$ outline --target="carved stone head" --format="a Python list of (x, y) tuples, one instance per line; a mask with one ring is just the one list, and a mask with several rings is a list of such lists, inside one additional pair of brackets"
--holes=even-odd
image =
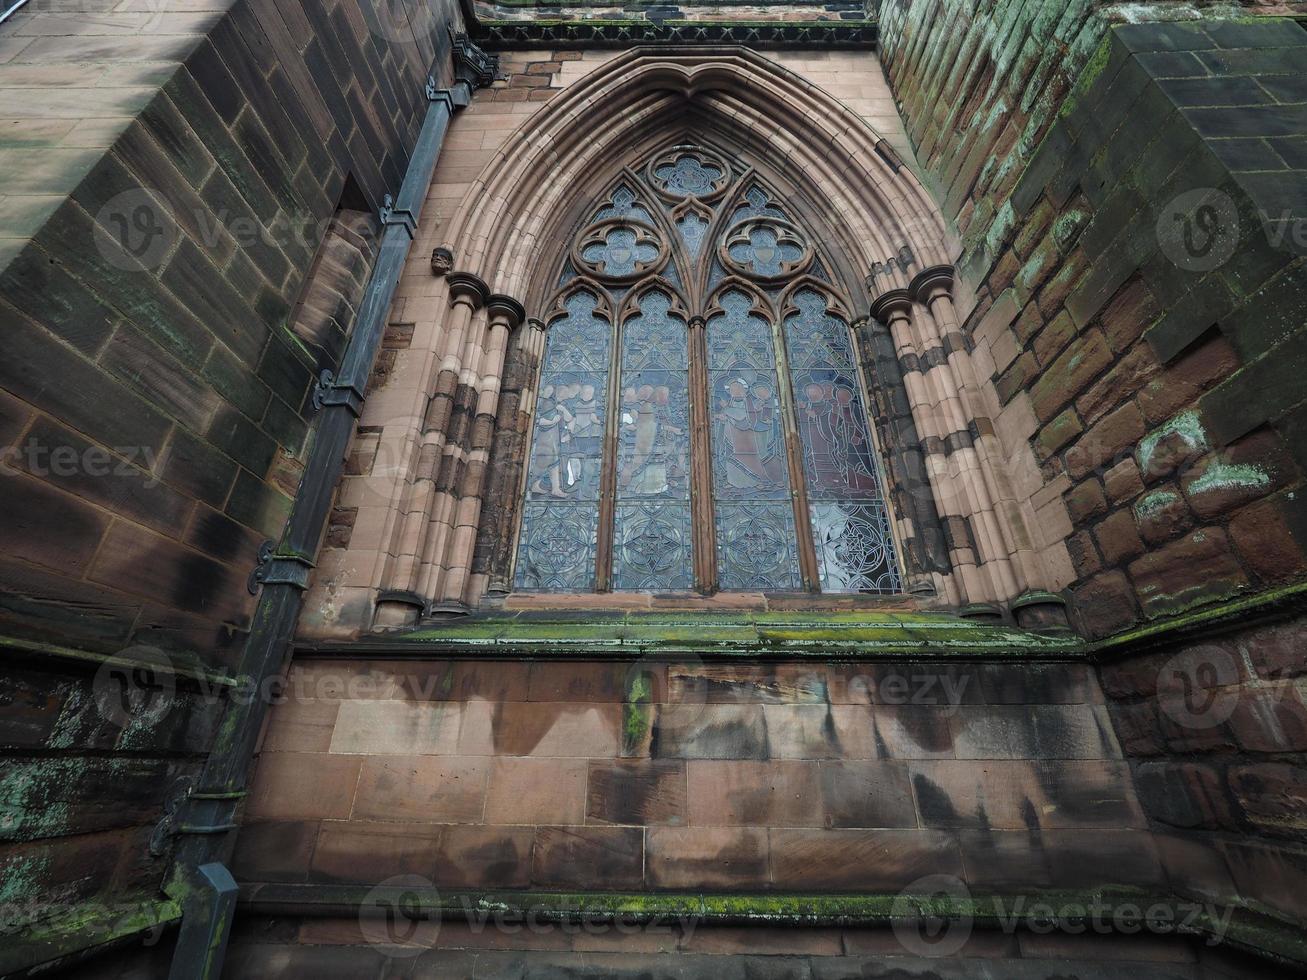
[(431, 257), (431, 269), (434, 276), (441, 277), (449, 273), (453, 267), (454, 258), (452, 249), (446, 246), (437, 246), (433, 251)]

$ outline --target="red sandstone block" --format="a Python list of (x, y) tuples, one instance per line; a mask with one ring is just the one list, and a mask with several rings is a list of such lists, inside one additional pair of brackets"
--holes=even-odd
[(639, 889), (643, 883), (644, 849), (642, 829), (634, 827), (572, 827), (538, 828), (534, 837), (531, 884), (542, 887), (592, 888), (598, 884), (608, 890)]
[(1144, 827), (1145, 821), (1134, 795), (1129, 767), (1123, 762), (1065, 760), (1053, 763), (996, 760), (979, 763), (971, 761), (944, 761), (913, 763), (911, 770), (915, 797), (923, 826), (941, 829), (960, 828), (1029, 829), (1036, 826), (1047, 829)]
[(434, 870), (436, 848), (443, 828), (429, 824), (345, 823), (323, 822), (312, 859), (310, 880), (320, 882), (352, 882), (373, 884), (394, 875), (413, 874), (429, 879)]
[(686, 763), (674, 760), (647, 761), (592, 760), (589, 764), (586, 813), (586, 822), (640, 825), (680, 824), (685, 823), (687, 790)]
[(613, 757), (619, 754), (623, 719), (622, 704), (543, 702), (467, 702), (459, 741), (459, 752), (468, 755), (488, 755), (587, 758)]
[(484, 819), (487, 824), (506, 825), (580, 825), (584, 818), (587, 761), (582, 759), (512, 758), (495, 758), (492, 762)]
[(1175, 833), (1156, 833), (1154, 838), (1167, 878), (1180, 896), (1200, 901), (1229, 902), (1235, 894), (1234, 884), (1217, 840), (1213, 835), (1183, 835)]
[(961, 831), (958, 835), (967, 883), (974, 891), (989, 888), (1028, 891), (1033, 887), (1079, 889), (1111, 885), (1160, 885), (1164, 879), (1152, 836), (1148, 831), (1099, 829), (1091, 832), (1077, 830), (1049, 830), (1035, 836), (1025, 831)]
[(357, 757), (312, 753), (265, 753), (259, 758), (246, 810), (247, 818), (259, 818), (267, 820), (287, 819), (346, 818), (349, 814), (359, 773), (363, 760)]
[(1256, 627), (1240, 635), (1236, 641), (1239, 650), (1246, 652), (1258, 676), (1269, 678), (1286, 678), (1295, 677), (1307, 672), (1307, 620), (1289, 622)]
[(530, 882), (530, 864), (535, 832), (529, 828), (516, 829), (496, 827), (448, 826), (442, 829), (434, 856), (434, 882), (440, 888), (525, 888)]
[(231, 870), (243, 881), (305, 881), (309, 874), (312, 857), (321, 822), (314, 820), (291, 820), (246, 823), (240, 830)]
[(264, 752), (326, 752), (329, 748), (337, 714), (338, 702), (291, 698), (272, 707), (261, 747)]
[(595, 663), (538, 662), (531, 664), (527, 701), (560, 701), (567, 702), (592, 701), (620, 703), (626, 699), (630, 680), (645, 665), (616, 662)]
[(1241, 747), (1252, 752), (1276, 753), (1281, 752), (1298, 752), (1307, 750), (1307, 707), (1297, 686), (1291, 680), (1260, 686), (1244, 685), (1240, 690), (1238, 702), (1230, 717), (1228, 726)]
[(960, 875), (962, 870), (957, 843), (951, 834), (938, 831), (897, 829), (883, 830), (820, 830), (774, 829), (770, 831), (772, 883), (776, 889), (862, 889), (876, 891), (890, 891), (902, 888), (926, 874)]
[(1135, 582), (1144, 612), (1151, 617), (1177, 614), (1199, 603), (1228, 597), (1248, 586), (1247, 576), (1232, 555), (1226, 533), (1218, 527), (1203, 528), (1142, 557), (1130, 566), (1129, 571)]
[(1230, 537), (1244, 563), (1265, 582), (1278, 583), (1300, 577), (1307, 568), (1307, 556), (1295, 540), (1286, 518), (1286, 508), (1294, 505), (1280, 497), (1247, 506), (1236, 514), (1229, 526)]
[(818, 827), (825, 824), (817, 763), (794, 761), (721, 761), (693, 760), (687, 763), (689, 823), (698, 826), (795, 826)]
[(1273, 835), (1307, 840), (1307, 770), (1300, 765), (1270, 762), (1230, 767), (1228, 781), (1231, 792), (1242, 809), (1246, 820)]
[(646, 880), (650, 887), (668, 889), (731, 889), (766, 888), (769, 881), (767, 831), (757, 828), (696, 827), (692, 828), (654, 827), (646, 831)]
[(358, 783), (352, 816), (356, 820), (469, 823), (479, 822), (483, 813), (490, 762), (486, 759), (443, 756), (380, 756), (367, 758), (364, 762)]
[(1307, 858), (1298, 847), (1231, 841), (1220, 844), (1239, 893), (1244, 899), (1264, 904), (1284, 915), (1300, 921), (1307, 918)]

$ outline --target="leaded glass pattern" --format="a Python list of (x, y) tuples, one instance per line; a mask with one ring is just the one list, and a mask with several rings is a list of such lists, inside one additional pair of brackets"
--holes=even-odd
[(614, 191), (607, 206), (599, 210), (596, 214), (594, 220), (598, 221), (623, 218), (639, 220), (647, 224), (653, 224), (653, 219), (649, 212), (642, 204), (638, 203), (636, 193), (624, 185), (620, 185)]
[(691, 212), (682, 216), (677, 223), (687, 252), (692, 260), (697, 260), (702, 251), (704, 240), (708, 227), (707, 221), (696, 213)]
[(595, 588), (595, 556), (598, 520), (598, 504), (571, 504), (541, 503), (528, 501), (525, 505), (517, 565), (515, 587), (524, 591), (586, 592)]
[(725, 172), (715, 164), (692, 152), (683, 152), (673, 160), (654, 168), (654, 176), (662, 182), (663, 189), (669, 193), (680, 196), (702, 196), (712, 192), (715, 184), (725, 176)]
[(825, 297), (815, 289), (800, 289), (791, 299), (798, 311), (785, 320), (785, 341), (790, 364), (792, 389), (820, 581), (823, 592), (898, 592), (898, 571), (848, 325), (830, 312)]
[[(576, 592), (603, 589), (663, 592), (696, 589), (894, 593), (903, 587), (853, 339), (817, 236), (790, 218), (785, 202), (748, 169), (707, 148), (679, 144), (647, 159), (639, 171), (627, 168), (577, 232), (561, 270), (559, 296), (542, 316), (549, 325), (536, 393), (514, 584), (524, 591)], [(691, 344), (691, 320), (702, 316), (702, 340)], [(711, 472), (710, 487), (692, 484), (694, 474)]]

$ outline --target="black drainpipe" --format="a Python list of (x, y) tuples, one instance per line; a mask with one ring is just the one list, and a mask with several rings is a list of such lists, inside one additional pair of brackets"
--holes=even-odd
[(461, 35), (454, 39), (455, 84), (439, 91), (430, 77), (426, 85), (428, 108), (402, 184), (393, 201), (388, 194), (381, 215), (383, 228), (378, 254), (337, 375), (324, 371), (313, 400), (320, 409), (312, 446), (284, 533), (275, 548), (267, 542), (251, 580), (252, 591), (263, 587), (237, 673), (242, 694), (228, 702), (211, 751), (196, 785), (166, 823), (178, 839), (164, 891), (183, 908), (181, 926), (171, 965), (170, 980), (215, 980), (221, 972), (238, 888), (226, 866), (235, 845), (236, 809), (244, 796), (256, 743), (268, 708), (267, 699), (259, 696), (285, 668), (303, 597), (361, 407), (390, 306), (408, 256), (420, 214), (452, 114), (470, 103), (474, 90), (494, 80), (498, 62)]

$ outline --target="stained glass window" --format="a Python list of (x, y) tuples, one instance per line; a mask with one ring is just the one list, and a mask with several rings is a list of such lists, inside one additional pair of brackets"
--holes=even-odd
[(901, 589), (899, 568), (849, 320), (816, 242), (753, 170), (710, 149), (678, 144), (625, 171), (587, 213), (556, 279), (560, 292), (542, 313), (548, 332), (536, 391), (515, 571), (516, 588), (526, 591), (799, 591), (893, 593)]

